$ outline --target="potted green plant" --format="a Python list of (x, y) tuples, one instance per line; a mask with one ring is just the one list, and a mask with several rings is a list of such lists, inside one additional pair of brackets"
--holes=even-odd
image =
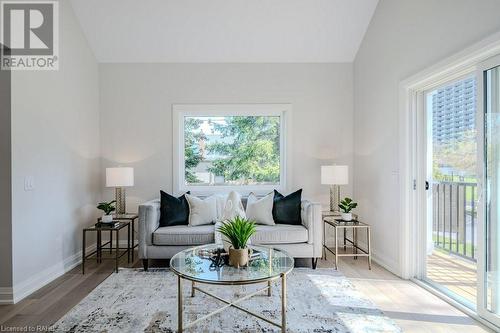
[(347, 197), (342, 200), (338, 206), (341, 210), (342, 212), (341, 214), (342, 220), (347, 221), (351, 221), (352, 219), (352, 212), (351, 214), (352, 209), (356, 208), (357, 207), (357, 203), (355, 202), (350, 198)]
[(102, 202), (97, 205), (97, 209), (101, 210), (105, 213), (104, 214), (101, 219), (101, 222), (105, 223), (109, 223), (113, 221), (113, 217), (111, 213), (116, 210), (114, 205), (116, 202), (116, 200), (113, 200), (109, 202)]
[(219, 232), (228, 239), (231, 244), (229, 251), (229, 264), (235, 267), (239, 267), (247, 265), (249, 260), (249, 256), (251, 255), (250, 250), (247, 246), (250, 237), (255, 234), (256, 230), (255, 223), (247, 219), (237, 216), (231, 220), (225, 221), (218, 229)]

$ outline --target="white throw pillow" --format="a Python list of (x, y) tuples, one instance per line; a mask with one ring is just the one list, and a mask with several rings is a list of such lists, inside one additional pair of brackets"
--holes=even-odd
[(213, 223), (217, 218), (217, 213), (216, 200), (215, 196), (211, 196), (204, 199), (199, 198), (188, 194), (185, 194), (190, 209), (189, 216), (189, 226), (195, 226), (204, 225)]
[(240, 194), (234, 191), (231, 191), (228, 196), (224, 207), (222, 216), (221, 221), (231, 220), (237, 216), (244, 218), (246, 217)]
[(217, 221), (221, 220), (223, 215), (224, 210), (228, 195), (226, 194), (215, 194), (216, 199), (217, 213)]
[(260, 199), (258, 199), (252, 192), (248, 197), (247, 201), (246, 214), (247, 218), (254, 221), (258, 224), (269, 225), (275, 225), (273, 218), (272, 212), (273, 206), (274, 193), (273, 192)]

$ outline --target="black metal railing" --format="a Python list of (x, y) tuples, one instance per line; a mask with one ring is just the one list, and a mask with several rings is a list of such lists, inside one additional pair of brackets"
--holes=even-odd
[(455, 182), (434, 182), (432, 187), (433, 195), (433, 238), (434, 246), (454, 254), (471, 260), (476, 262), (477, 230), (477, 183)]

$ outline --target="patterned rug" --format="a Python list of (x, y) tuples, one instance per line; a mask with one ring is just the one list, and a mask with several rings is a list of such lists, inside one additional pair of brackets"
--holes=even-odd
[[(177, 324), (177, 280), (175, 275), (167, 269), (150, 270), (148, 273), (138, 269), (123, 269), (117, 274), (113, 274), (108, 278), (54, 325), (54, 331), (59, 332), (176, 332)], [(359, 293), (347, 279), (339, 273), (329, 269), (316, 269), (296, 268), (287, 277), (287, 332), (402, 332), (399, 328), (365, 297)], [(186, 332), (279, 332), (278, 328), (234, 308), (230, 308), (186, 330)], [(187, 280), (183, 283), (184, 295), (184, 325), (220, 307), (223, 303), (197, 291), (195, 298), (190, 298), (190, 284)], [(281, 322), (280, 285), (277, 281), (273, 286), (272, 296), (268, 297), (265, 292), (239, 304), (276, 322)], [(223, 286), (199, 285), (204, 289), (226, 299), (234, 299), (265, 286), (261, 284), (246, 286)]]

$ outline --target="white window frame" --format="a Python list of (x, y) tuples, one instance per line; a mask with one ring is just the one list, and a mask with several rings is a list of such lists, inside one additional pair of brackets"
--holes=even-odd
[[(291, 104), (172, 104), (173, 124), (173, 192), (179, 194), (190, 190), (193, 194), (202, 195), (208, 195), (216, 193), (225, 193), (232, 190), (237, 191), (243, 195), (247, 195), (251, 192), (258, 194), (266, 194), (275, 189), (281, 192), (288, 191), (288, 186), (290, 174), (290, 166), (288, 149), (290, 145), (289, 124), (291, 116)], [(215, 186), (193, 185), (187, 185), (185, 181), (184, 118), (191, 117), (197, 117), (250, 116), (280, 116), (280, 179), (279, 184), (273, 185), (220, 185)]]
[[(424, 92), (428, 90), (461, 78), (475, 72), (479, 64), (485, 60), (500, 53), (500, 33), (497, 33), (423, 71), (416, 74), (400, 82), (399, 87), (399, 134), (400, 140), (399, 147), (400, 187), (401, 194), (400, 211), (401, 224), (400, 231), (400, 269), (396, 274), (406, 279), (421, 278), (423, 274), (419, 253), (423, 253), (422, 244), (422, 221), (426, 198), (425, 182), (426, 178), (425, 172), (418, 167), (418, 163), (425, 154), (424, 144), (417, 139), (417, 132), (424, 122), (424, 106), (421, 102)], [(478, 96), (480, 94), (478, 85)]]

